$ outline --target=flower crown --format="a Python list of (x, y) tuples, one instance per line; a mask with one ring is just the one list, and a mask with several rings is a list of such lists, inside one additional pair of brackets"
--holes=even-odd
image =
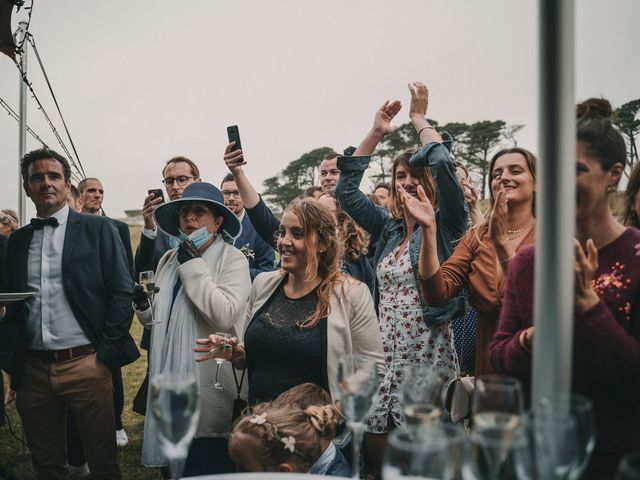
[(267, 413), (265, 412), (259, 414), (253, 414), (250, 422), (254, 424), (263, 426), (267, 432), (268, 439), (275, 438), (284, 445), (284, 449), (289, 450), (292, 454), (296, 454), (306, 460), (306, 455), (302, 454), (300, 451), (295, 449), (296, 441), (295, 437), (290, 435), (285, 437), (280, 436), (277, 430), (277, 427), (267, 421)]

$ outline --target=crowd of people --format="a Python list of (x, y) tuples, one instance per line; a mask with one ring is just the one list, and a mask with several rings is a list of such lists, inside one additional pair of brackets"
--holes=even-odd
[[(533, 269), (536, 233), (536, 156), (521, 147), (500, 150), (489, 160), (489, 210), (480, 210), (479, 185), (474, 184), (465, 165), (451, 154), (452, 138), (440, 134), (427, 120), (429, 94), (425, 84), (410, 84), (409, 116), (419, 141), (415, 149), (396, 152), (389, 184), (378, 184), (367, 194), (360, 187), (377, 145), (396, 129), (392, 124), (402, 107), (399, 101), (386, 102), (375, 112), (373, 124), (358, 146), (327, 155), (319, 165), (319, 184), (289, 204), (279, 218), (265, 203), (246, 174), (244, 153), (231, 142), (221, 156), (220, 167), (228, 170), (217, 183), (202, 180), (197, 164), (183, 156), (171, 158), (161, 168), (165, 190), (149, 190), (142, 203), (143, 230), (134, 256), (127, 225), (104, 214), (104, 186), (98, 178), (87, 178), (73, 187), (68, 160), (48, 148), (26, 154), (20, 163), (24, 188), (38, 215), (22, 228), (11, 210), (0, 211), (1, 292), (31, 292), (24, 300), (0, 305), (0, 367), (10, 380), (4, 403), (15, 401), (38, 479), (121, 478), (116, 451), (129, 442), (122, 423), (124, 400), (121, 369), (141, 356), (129, 332), (134, 313), (145, 329), (139, 347), (147, 352), (148, 370), (136, 398), (138, 413), (152, 410), (149, 379), (160, 373), (196, 378), (199, 419), (184, 467), (184, 476), (241, 471), (307, 472), (350, 477), (354, 460), (344, 447), (349, 441), (340, 407), (339, 360), (346, 353), (370, 355), (382, 379), (365, 430), (364, 476), (378, 479), (389, 433), (406, 423), (401, 393), (408, 367), (425, 365), (449, 384), (463, 374), (505, 374), (518, 378), (529, 391), (532, 365)], [(622, 218), (617, 220), (610, 205), (627, 163), (625, 141), (612, 122), (609, 101), (591, 98), (577, 107), (575, 286), (573, 391), (594, 401), (597, 430), (595, 453), (585, 478), (610, 478), (621, 455), (640, 448), (640, 166), (635, 167), (628, 182)], [(168, 462), (159, 440), (161, 426), (153, 415), (145, 415), (141, 463), (170, 478)], [(138, 283), (143, 272), (156, 276), (151, 292)], [(249, 405), (242, 413), (237, 411), (239, 396)]]

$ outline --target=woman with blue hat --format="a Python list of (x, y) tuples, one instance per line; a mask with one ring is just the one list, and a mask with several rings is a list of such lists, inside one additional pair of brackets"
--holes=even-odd
[[(223, 194), (213, 184), (197, 182), (187, 186), (182, 197), (156, 208), (154, 215), (157, 226), (172, 238), (175, 248), (167, 252), (160, 261), (156, 273), (156, 285), (159, 289), (152, 307), (137, 312), (142, 323), (151, 326), (150, 378), (161, 373), (192, 375), (197, 379), (200, 405), (200, 415), (195, 437), (191, 445), (184, 472), (185, 476), (235, 471), (228, 456), (225, 436), (230, 430), (233, 405), (236, 393), (231, 363), (225, 362), (221, 368), (215, 385), (216, 364), (196, 366), (193, 347), (196, 338), (206, 336), (212, 331), (227, 333), (233, 336), (240, 336), (251, 286), (248, 263), (244, 255), (231, 244), (225, 242), (225, 235), (234, 238), (241, 233), (241, 225), (236, 215), (224, 206)], [(158, 425), (151, 414), (145, 418), (142, 464), (151, 467), (162, 467), (168, 464), (158, 441)], [(136, 305), (145, 307), (144, 300)]]

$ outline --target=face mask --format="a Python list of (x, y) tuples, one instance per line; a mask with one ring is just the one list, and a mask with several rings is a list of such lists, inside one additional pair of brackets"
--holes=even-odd
[(177, 248), (182, 241), (186, 239), (190, 239), (194, 244), (197, 249), (199, 249), (205, 244), (213, 237), (213, 233), (211, 233), (207, 230), (208, 224), (193, 232), (188, 236), (181, 231), (180, 230), (178, 236), (170, 236), (170, 248)]

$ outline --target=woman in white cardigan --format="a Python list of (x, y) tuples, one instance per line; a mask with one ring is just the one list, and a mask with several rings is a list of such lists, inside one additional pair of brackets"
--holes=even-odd
[[(249, 404), (273, 400), (281, 393), (296, 385), (307, 382), (314, 383), (328, 390), (335, 401), (338, 397), (337, 367), (340, 355), (350, 353), (366, 353), (375, 356), (382, 374), (384, 366), (381, 337), (371, 295), (366, 285), (340, 273), (339, 262), (343, 248), (338, 241), (336, 218), (333, 213), (313, 199), (293, 200), (284, 212), (278, 232), (277, 247), (280, 254), (281, 267), (279, 271), (262, 273), (255, 278), (251, 291), (244, 330), (244, 345), (233, 338), (234, 352), (231, 360), (237, 369), (247, 367), (249, 384)], [(198, 340), (196, 351), (205, 353), (197, 361), (214, 358), (221, 338), (213, 335)]]
[[(224, 241), (221, 229), (234, 238), (241, 232), (241, 225), (237, 217), (224, 206), (223, 196), (215, 186), (204, 182), (196, 182), (186, 188), (182, 197), (157, 208), (153, 213), (158, 227), (172, 237), (177, 247), (166, 253), (159, 263), (156, 275), (156, 285), (159, 289), (154, 301), (153, 312), (154, 322), (151, 326), (150, 376), (161, 373), (193, 374), (198, 380), (200, 416), (195, 438), (191, 445), (184, 472), (185, 476), (232, 472), (234, 467), (228, 456), (225, 436), (230, 431), (233, 403), (236, 393), (232, 367), (229, 363), (223, 364), (219, 377), (224, 389), (214, 388), (216, 364), (203, 364), (196, 366), (193, 349), (194, 340), (213, 331), (229, 333), (233, 336), (241, 335), (251, 283), (247, 259), (239, 250)], [(158, 440), (158, 426), (152, 415), (146, 415), (141, 463), (147, 466), (160, 467), (167, 465)], [(149, 324), (151, 320), (151, 309), (137, 312), (141, 322)]]

